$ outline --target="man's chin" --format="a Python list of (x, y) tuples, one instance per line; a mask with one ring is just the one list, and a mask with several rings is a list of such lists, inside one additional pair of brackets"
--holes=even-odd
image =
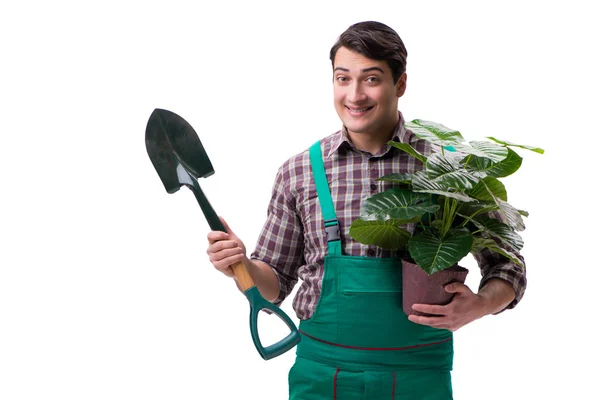
[(366, 124), (355, 124), (350, 123), (344, 125), (348, 131), (349, 131), (355, 134), (365, 134), (369, 132), (370, 132), (369, 126)]

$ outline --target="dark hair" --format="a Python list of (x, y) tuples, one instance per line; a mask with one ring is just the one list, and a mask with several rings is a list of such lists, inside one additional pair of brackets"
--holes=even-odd
[(396, 31), (386, 25), (379, 22), (371, 21), (365, 21), (354, 24), (341, 34), (336, 42), (330, 50), (330, 58), (333, 67), (335, 56), (340, 47), (344, 47), (360, 54), (368, 58), (376, 60), (385, 60), (389, 66), (392, 72), (395, 84), (406, 69), (407, 51), (401, 39)]

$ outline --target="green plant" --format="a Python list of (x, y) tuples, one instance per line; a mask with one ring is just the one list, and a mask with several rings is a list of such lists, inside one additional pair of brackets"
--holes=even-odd
[[(510, 147), (523, 148), (542, 154), (544, 150), (529, 146), (519, 145), (489, 137), (490, 141), (473, 141), (466, 143), (461, 134), (438, 123), (421, 120), (414, 120), (405, 125), (418, 137), (432, 143), (434, 150), (429, 156), (421, 154), (408, 144), (391, 141), (388, 143), (422, 161), (425, 168), (412, 174), (394, 174), (384, 176), (378, 179), (397, 183), (401, 186), (370, 196), (362, 206), (360, 217), (351, 224), (350, 236), (364, 244), (371, 244), (390, 249), (408, 248), (411, 259), (429, 274), (451, 267), (471, 252), (475, 253), (485, 248), (501, 254), (521, 266), (521, 261), (516, 255), (523, 245), (523, 241), (518, 232), (526, 228), (522, 219), (529, 214), (508, 204), (506, 188), (500, 179), (512, 174), (520, 168), (523, 159)], [(416, 224), (413, 234), (402, 227), (410, 223)]]

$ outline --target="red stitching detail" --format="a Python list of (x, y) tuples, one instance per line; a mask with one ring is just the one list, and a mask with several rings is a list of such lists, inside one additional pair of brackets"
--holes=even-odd
[(300, 333), (314, 340), (330, 345), (345, 348), (361, 350), (376, 351), (392, 351), (405, 350), (419, 348), (434, 345), (440, 344), (451, 340), (453, 338), (449, 338), (442, 341), (410, 346), (400, 347), (381, 348), (373, 347), (349, 346), (326, 341), (315, 337), (308, 334), (300, 330), (299, 331)]
[(333, 384), (334, 385), (333, 390), (333, 400), (336, 400), (337, 398), (337, 376), (339, 372), (339, 368), (336, 368), (336, 371), (334, 375)]

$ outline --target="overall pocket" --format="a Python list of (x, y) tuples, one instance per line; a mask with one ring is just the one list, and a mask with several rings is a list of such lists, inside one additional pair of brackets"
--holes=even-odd
[(406, 347), (416, 345), (422, 341), (423, 332), (426, 327), (410, 322), (402, 308), (402, 269), (400, 260), (390, 259), (347, 257), (336, 257), (338, 302), (337, 306), (338, 332), (338, 341), (342, 345), (380, 349)]

